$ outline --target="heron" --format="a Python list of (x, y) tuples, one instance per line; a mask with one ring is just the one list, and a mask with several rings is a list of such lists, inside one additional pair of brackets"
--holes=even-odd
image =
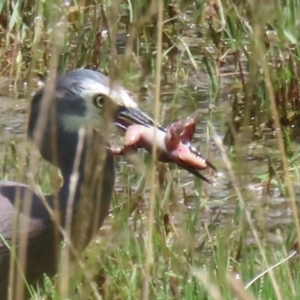
[(63, 183), (56, 195), (46, 195), (42, 196), (29, 186), (21, 183), (8, 181), (0, 181), (0, 299), (7, 299), (8, 294), (13, 299), (19, 299), (22, 295), (22, 286), (20, 294), (12, 294), (25, 279), (28, 284), (33, 285), (40, 283), (43, 279), (45, 274), (50, 277), (56, 274), (59, 261), (59, 255), (60, 247), (63, 236), (58, 228), (70, 228), (70, 239), (76, 251), (80, 252), (88, 245), (96, 231), (100, 228), (108, 214), (115, 181), (115, 166), (114, 157), (107, 147), (108, 141), (107, 132), (109, 124), (115, 122), (120, 128), (125, 129), (131, 124), (138, 124), (149, 127), (155, 126), (164, 131), (164, 127), (155, 122), (152, 118), (141, 110), (125, 88), (110, 79), (105, 75), (97, 71), (86, 69), (78, 69), (59, 76), (36, 92), (31, 101), (27, 133), (28, 138), (34, 143), (44, 159), (59, 169), (62, 175)]
[[(80, 212), (80, 202), (84, 197), (86, 203), (90, 204), (88, 221), (85, 217), (86, 224), (82, 224), (71, 235), (81, 235), (81, 245), (77, 249), (82, 250), (89, 243), (95, 230), (99, 229), (108, 213), (115, 181), (115, 165), (113, 156), (106, 148), (106, 141), (103, 133), (104, 129), (98, 126), (103, 123), (105, 107), (114, 107), (111, 114), (111, 120), (124, 129), (129, 124), (135, 123), (147, 126), (153, 126), (155, 121), (139, 109), (136, 103), (125, 89), (111, 80), (105, 75), (97, 71), (86, 69), (78, 69), (59, 76), (54, 80), (52, 91), (50, 83), (41, 88), (32, 98), (29, 116), (27, 135), (35, 143), (43, 158), (50, 163), (60, 169), (63, 179), (63, 183), (57, 195), (45, 195), (43, 202), (40, 196), (29, 186), (18, 182), (0, 181), (0, 299), (6, 299), (8, 294), (8, 286), (13, 287), (17, 284), (16, 280), (10, 281), (9, 276), (10, 271), (24, 276), (28, 284), (34, 284), (40, 282), (44, 275), (52, 276), (56, 274), (59, 255), (57, 246), (63, 238), (56, 231), (53, 213), (56, 208), (59, 213), (59, 225), (64, 227), (67, 220), (68, 201), (72, 198), (71, 216), (73, 220)], [(22, 272), (14, 262), (17, 255), (23, 255), (24, 264)], [(103, 149), (103, 168), (101, 173), (98, 169), (97, 158)], [(75, 165), (77, 165), (77, 184), (72, 186), (71, 181)], [(80, 141), (81, 151), (77, 150)], [(85, 167), (90, 159), (88, 169)], [(15, 295), (12, 299), (17, 299)]]

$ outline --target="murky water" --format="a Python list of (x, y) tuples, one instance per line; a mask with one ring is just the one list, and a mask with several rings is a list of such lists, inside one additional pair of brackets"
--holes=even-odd
[(21, 136), (24, 131), (24, 122), (26, 106), (26, 102), (22, 100), (5, 97), (0, 97), (0, 113), (1, 121), (0, 119), (1, 138), (1, 142), (14, 136)]

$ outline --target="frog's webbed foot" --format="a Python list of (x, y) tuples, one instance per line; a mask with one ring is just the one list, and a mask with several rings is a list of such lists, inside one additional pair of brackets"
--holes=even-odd
[(167, 128), (167, 132), (170, 132), (173, 137), (178, 136), (180, 141), (185, 144), (186, 144), (190, 143), (194, 135), (196, 126), (195, 125), (195, 121), (193, 118), (189, 117), (188, 118), (184, 120), (180, 120), (173, 123)]
[(195, 121), (193, 118), (188, 117), (183, 123), (183, 127), (181, 132), (180, 134), (181, 142), (184, 143), (190, 143), (193, 138), (195, 131), (196, 128)]

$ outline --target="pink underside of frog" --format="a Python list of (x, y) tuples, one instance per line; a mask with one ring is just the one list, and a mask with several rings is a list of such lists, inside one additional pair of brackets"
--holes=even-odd
[(126, 131), (124, 139), (124, 146), (121, 148), (110, 148), (115, 155), (120, 155), (132, 153), (138, 148), (144, 148), (151, 154), (154, 146), (154, 141), (156, 141), (156, 151), (157, 159), (162, 162), (173, 162), (179, 165), (192, 167), (198, 170), (202, 170), (208, 167), (206, 159), (202, 157), (202, 155), (193, 148), (192, 148), (190, 143), (193, 137), (195, 130), (195, 123), (193, 119), (189, 118), (185, 120), (174, 122), (168, 127), (166, 132), (155, 128), (150, 128), (139, 125), (130, 125)]

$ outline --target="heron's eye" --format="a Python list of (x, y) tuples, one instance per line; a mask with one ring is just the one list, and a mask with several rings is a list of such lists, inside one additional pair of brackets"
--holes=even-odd
[(93, 101), (95, 106), (99, 108), (102, 108), (104, 104), (105, 98), (105, 96), (101, 94), (98, 94), (94, 96)]

